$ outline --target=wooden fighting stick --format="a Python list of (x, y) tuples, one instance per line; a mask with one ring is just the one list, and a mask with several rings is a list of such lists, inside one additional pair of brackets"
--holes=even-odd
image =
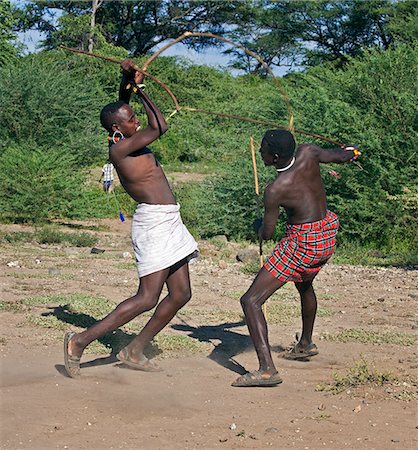
[[(254, 144), (254, 140), (252, 136), (250, 138), (250, 146), (251, 150), (252, 160), (254, 179), (256, 198), (257, 216), (261, 219), (261, 210), (260, 206), (259, 189), (258, 178), (256, 158)], [(263, 240), (262, 240), (261, 236), (258, 236), (259, 240), (259, 261), (260, 269), (264, 266), (263, 254), (263, 248), (262, 244)], [(263, 309), (264, 315), (267, 321), (267, 308), (266, 301), (263, 305)]]

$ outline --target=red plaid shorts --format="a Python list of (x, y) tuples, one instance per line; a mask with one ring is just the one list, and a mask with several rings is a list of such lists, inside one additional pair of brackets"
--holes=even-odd
[(264, 266), (273, 276), (282, 281), (287, 281), (300, 282), (312, 280), (333, 254), (336, 243), (336, 237), (339, 226), (339, 221), (337, 215), (328, 210), (325, 218), (316, 222), (300, 224), (287, 224), (285, 237), (280, 241), (273, 251), (272, 255), (265, 262)]

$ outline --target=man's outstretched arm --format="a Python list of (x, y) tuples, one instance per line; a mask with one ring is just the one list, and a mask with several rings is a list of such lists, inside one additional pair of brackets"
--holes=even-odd
[(302, 151), (308, 151), (314, 154), (317, 158), (320, 163), (344, 163), (350, 161), (356, 160), (361, 154), (358, 149), (353, 146), (348, 145), (341, 148), (331, 149), (323, 149), (318, 146), (311, 144), (303, 144), (298, 148)]

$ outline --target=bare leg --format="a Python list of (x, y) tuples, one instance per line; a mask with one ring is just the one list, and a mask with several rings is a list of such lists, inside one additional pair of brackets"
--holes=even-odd
[(302, 320), (302, 334), (299, 343), (300, 348), (305, 348), (312, 343), (312, 336), (314, 324), (316, 316), (317, 306), (317, 301), (315, 293), (313, 287), (313, 280), (299, 283), (294, 283), (300, 295), (301, 300)]
[(169, 268), (164, 270), (151, 274), (141, 278), (139, 288), (137, 294), (120, 303), (112, 312), (103, 319), (81, 333), (74, 335), (68, 345), (69, 355), (81, 357), (84, 350), (91, 342), (103, 336), (107, 333), (114, 330), (128, 322), (140, 314), (155, 307), (158, 301), (163, 286), (169, 273)]
[(268, 272), (265, 268), (262, 267), (249, 289), (241, 299), (241, 303), (245, 316), (250, 335), (253, 341), (259, 361), (259, 371), (270, 375), (277, 371), (273, 362), (268, 337), (268, 333), (267, 324), (262, 310), (262, 306), (269, 297), (278, 289), (286, 283), (278, 280)]
[(166, 282), (168, 290), (168, 294), (158, 305), (153, 315), (139, 334), (125, 349), (131, 362), (137, 363), (146, 360), (143, 354), (144, 349), (154, 337), (158, 333), (168, 324), (178, 311), (181, 308), (191, 299), (191, 292), (188, 263), (184, 263), (181, 267), (168, 276)]

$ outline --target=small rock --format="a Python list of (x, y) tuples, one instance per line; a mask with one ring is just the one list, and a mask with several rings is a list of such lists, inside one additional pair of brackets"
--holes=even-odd
[(232, 423), (229, 427), (230, 430), (235, 430), (237, 427), (235, 423)]
[(92, 254), (100, 254), (105, 252), (105, 250), (104, 249), (96, 248), (98, 247), (93, 247), (90, 252)]
[(217, 235), (213, 237), (212, 240), (216, 241), (227, 242), (228, 242), (228, 240), (226, 236), (224, 235)]
[(21, 267), (19, 261), (11, 261), (6, 264), (9, 267), (14, 267), (19, 268)]
[(237, 256), (236, 254), (236, 259), (241, 262), (246, 263), (252, 261), (257, 261), (257, 258), (259, 258), (259, 253), (257, 249), (253, 249), (249, 248), (251, 249), (244, 249), (238, 252)]
[(318, 410), (323, 411), (327, 408), (325, 406), (322, 402), (318, 407)]
[(359, 413), (360, 412), (362, 408), (361, 409), (361, 405), (359, 405), (355, 407), (353, 411), (356, 413)]
[(218, 264), (219, 268), (224, 269), (226, 269), (228, 267), (227, 263), (223, 260), (219, 260)]
[(382, 297), (381, 297), (377, 299), (378, 300), (376, 301), (383, 302), (386, 300)]
[(122, 256), (124, 259), (128, 259), (132, 258), (132, 256), (130, 252), (123, 252)]
[(401, 441), (398, 439), (391, 439), (391, 442), (398, 443)]

